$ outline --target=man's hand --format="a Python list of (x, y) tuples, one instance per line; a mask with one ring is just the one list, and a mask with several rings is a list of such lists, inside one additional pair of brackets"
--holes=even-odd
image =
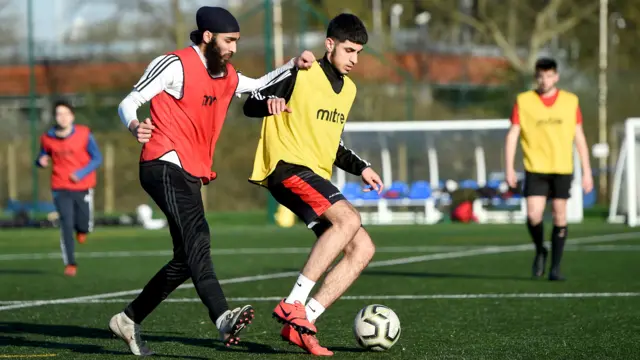
[(315, 61), (316, 60), (314, 54), (310, 51), (306, 50), (304, 51), (303, 51), (301, 55), (295, 58), (295, 64), (298, 69), (309, 69)]
[(514, 169), (507, 169), (506, 174), (506, 181), (510, 188), (516, 188), (517, 184), (517, 176)]
[(38, 160), (39, 165), (44, 168), (45, 168), (48, 166), (50, 157), (46, 154), (45, 154), (41, 156), (40, 156)]
[(383, 191), (384, 186), (380, 177), (374, 170), (369, 167), (364, 170), (361, 175), (364, 183), (370, 186), (370, 188), (366, 188), (362, 191), (368, 192), (374, 190), (379, 194)]
[(273, 98), (267, 100), (267, 104), (269, 112), (272, 115), (278, 115), (283, 112), (286, 112), (291, 113), (291, 109), (287, 107), (285, 99), (281, 98)]
[(77, 183), (79, 180), (78, 176), (76, 174), (72, 173), (69, 178), (72, 182)]
[(590, 193), (593, 189), (593, 178), (590, 170), (587, 172), (583, 172), (582, 185), (583, 189), (585, 193)]
[(137, 120), (133, 120), (129, 126), (129, 130), (136, 138), (139, 143), (143, 144), (148, 142), (152, 135), (152, 131), (156, 127), (150, 122), (152, 121), (148, 118), (141, 123)]

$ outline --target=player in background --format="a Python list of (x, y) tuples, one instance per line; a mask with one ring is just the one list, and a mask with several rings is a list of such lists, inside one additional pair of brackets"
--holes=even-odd
[(544, 276), (548, 251), (544, 245), (543, 215), (548, 197), (552, 199), (553, 227), (551, 238), (551, 268), (548, 276), (549, 280), (564, 280), (560, 267), (567, 231), (566, 209), (573, 175), (573, 147), (575, 142), (582, 166), (582, 187), (585, 192), (590, 192), (593, 187), (592, 173), (589, 161), (589, 151), (582, 125), (582, 116), (579, 105), (578, 97), (574, 94), (556, 87), (559, 77), (556, 60), (541, 57), (535, 64), (535, 77), (538, 89), (524, 92), (518, 95), (511, 116), (511, 127), (506, 137), (505, 152), (505, 166), (507, 183), (513, 188), (517, 183), (514, 161), (518, 137), (523, 151), (525, 171), (524, 192), (527, 202), (527, 226), (536, 250), (532, 270), (534, 278)]
[(102, 162), (102, 156), (97, 144), (88, 127), (74, 124), (75, 119), (73, 106), (69, 103), (64, 101), (59, 101), (54, 104), (55, 125), (40, 137), (41, 149), (36, 165), (45, 169), (51, 162), (52, 167), (51, 180), (51, 187), (54, 203), (59, 216), (59, 221), (61, 233), (60, 244), (65, 267), (64, 274), (68, 276), (75, 276), (77, 272), (77, 264), (75, 260), (75, 241), (81, 244), (85, 243), (88, 233), (92, 231), (93, 225), (93, 190), (96, 185), (96, 170)]
[[(141, 293), (121, 312), (113, 316), (109, 325), (111, 330), (129, 345), (130, 350), (137, 355), (153, 354), (140, 338), (140, 324), (168, 295), (189, 278), (193, 281), (197, 293), (209, 312), (209, 317), (219, 331), (220, 338), (227, 346), (238, 342), (237, 334), (249, 324), (253, 317), (253, 307), (247, 305), (230, 310), (211, 261), (211, 243), (209, 226), (206, 220), (201, 195), (201, 186), (215, 179), (216, 175), (211, 169), (215, 146), (223, 126), (232, 97), (247, 93), (266, 85), (280, 74), (296, 66), (307, 67), (316, 59), (308, 52), (259, 79), (252, 79), (239, 74), (230, 62), (240, 36), (239, 24), (233, 15), (221, 7), (201, 7), (196, 14), (197, 29), (191, 33), (192, 45), (153, 60), (133, 90), (120, 104), (119, 113), (122, 121), (142, 146), (139, 169), (141, 185), (167, 217), (173, 244), (174, 257), (150, 280)], [(137, 110), (146, 101), (151, 101), (151, 120), (138, 121)]]
[[(285, 324), (281, 333), (282, 338), (299, 346), (312, 354), (329, 356), (334, 353), (319, 345), (314, 323), (321, 314), (345, 292), (371, 260), (375, 251), (373, 242), (361, 224), (360, 214), (330, 181), (333, 165), (362, 178), (375, 191), (382, 192), (382, 183), (378, 174), (370, 168), (370, 164), (345, 147), (341, 135), (356, 95), (356, 86), (347, 75), (358, 62), (358, 56), (368, 39), (367, 31), (359, 18), (349, 14), (340, 14), (329, 23), (325, 43), (326, 55), (307, 70), (292, 69), (282, 74), (268, 86), (255, 93), (244, 103), (245, 116), (264, 118), (250, 182), (265, 186), (277, 201), (297, 215), (317, 235), (317, 240), (290, 294), (275, 307), (274, 316)], [(305, 307), (305, 303), (313, 287), (341, 252), (345, 255), (327, 275), (321, 287)]]

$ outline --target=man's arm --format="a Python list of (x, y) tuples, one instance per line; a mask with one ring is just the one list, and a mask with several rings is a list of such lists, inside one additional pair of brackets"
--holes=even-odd
[(92, 134), (90, 134), (88, 143), (86, 149), (91, 159), (89, 163), (84, 167), (80, 169), (75, 172), (75, 176), (80, 180), (87, 176), (89, 174), (97, 169), (101, 165), (102, 161), (102, 155), (96, 142)]
[(247, 77), (238, 72), (238, 85), (236, 91), (236, 96), (241, 97), (241, 94), (246, 93), (250, 93), (270, 85), (282, 74), (294, 68), (301, 69), (309, 69), (315, 61), (315, 57), (311, 51), (306, 50), (301, 53), (300, 56), (293, 58), (288, 62), (282, 66), (258, 79), (255, 79)]
[(588, 146), (582, 125), (578, 124), (576, 127), (575, 142), (578, 153), (581, 161), (583, 174), (591, 174), (590, 159), (589, 151)]
[(238, 72), (238, 85), (236, 91), (236, 96), (241, 97), (241, 95), (247, 93), (251, 93), (258, 90), (262, 88), (270, 85), (282, 74), (294, 68), (295, 66), (295, 58), (292, 58), (289, 62), (278, 68), (257, 79), (251, 78), (243, 75), (242, 73)]
[(509, 170), (514, 170), (515, 153), (516, 153), (517, 144), (520, 133), (520, 125), (512, 125), (509, 130), (506, 136), (505, 145), (505, 168), (509, 173)]
[(39, 155), (37, 157), (35, 161), (35, 165), (38, 167), (42, 168), (47, 166), (48, 164), (48, 160), (44, 165), (41, 161), (44, 155), (45, 156), (49, 156), (49, 154), (45, 147), (42, 137), (41, 136), (40, 143), (41, 143)]
[(580, 108), (578, 106), (576, 117), (576, 123), (577, 121), (575, 137), (574, 141), (576, 146), (582, 167), (583, 189), (586, 192), (590, 192), (593, 187), (592, 170), (590, 164), (590, 159), (589, 150), (584, 131), (582, 124), (582, 114)]
[(251, 95), (245, 102), (243, 108), (244, 114), (248, 117), (263, 118), (271, 115), (267, 101), (274, 98), (283, 98), (287, 104), (293, 92), (296, 76), (297, 78), (298, 68), (292, 68), (275, 77), (268, 85), (266, 85), (254, 91)]
[(517, 185), (517, 179), (514, 166), (516, 149), (519, 136), (520, 136), (519, 112), (517, 102), (513, 108), (511, 119), (511, 126), (505, 138), (505, 165), (506, 179), (509, 186), (513, 188)]
[(353, 175), (360, 176), (365, 169), (371, 166), (371, 164), (357, 155), (354, 151), (350, 149), (345, 146), (343, 140), (341, 139), (337, 152), (336, 157), (334, 164), (339, 168)]
[(123, 99), (118, 108), (118, 112), (121, 120), (124, 125), (131, 130), (132, 124), (135, 126), (138, 121), (137, 110), (141, 106), (163, 91), (166, 91), (176, 98), (180, 98), (182, 91), (182, 80), (183, 72), (182, 65), (177, 55), (170, 54), (157, 57), (149, 64), (141, 78), (135, 85), (132, 91)]

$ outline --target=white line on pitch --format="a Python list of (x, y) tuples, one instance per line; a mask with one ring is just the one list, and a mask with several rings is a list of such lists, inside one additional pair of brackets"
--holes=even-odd
[[(381, 246), (376, 249), (377, 253), (412, 253), (439, 252), (500, 247), (505, 245), (436, 245), (428, 246)], [(264, 255), (307, 254), (311, 248), (305, 247), (283, 247), (281, 248), (258, 248), (216, 249), (212, 251), (212, 255)], [(149, 250), (147, 251), (114, 251), (92, 252), (80, 252), (76, 253), (76, 257), (81, 258), (117, 258), (140, 257), (160, 257), (171, 256), (174, 252), (167, 250)], [(597, 245), (593, 246), (567, 246), (565, 250), (572, 251), (640, 251), (640, 245)], [(60, 259), (62, 255), (58, 252), (53, 252), (49, 253), (38, 253), (6, 254), (0, 255), (0, 261)]]
[(591, 246), (586, 246), (568, 247), (567, 250), (576, 251), (580, 252), (581, 251), (595, 252), (602, 251), (640, 251), (640, 245), (589, 245)]
[[(307, 254), (311, 247), (282, 247), (280, 248), (245, 248), (215, 249), (210, 253), (213, 255), (255, 255), (270, 254), (274, 255), (293, 254)], [(435, 252), (474, 249), (501, 245), (444, 245), (440, 246), (435, 245), (431, 246), (392, 246), (386, 247), (382, 246), (377, 248), (377, 252), (382, 253), (400, 253), (423, 252)], [(82, 258), (115, 258), (138, 257), (155, 257), (172, 256), (174, 251), (168, 250), (151, 250), (147, 251), (113, 251), (91, 252), (77, 252), (75, 257)], [(53, 252), (49, 253), (39, 253), (5, 254), (0, 255), (0, 261), (58, 259), (62, 258), (60, 252)]]
[[(343, 296), (340, 300), (425, 300), (450, 299), (520, 299), (543, 298), (553, 299), (568, 298), (600, 298), (623, 297), (640, 297), (640, 292), (591, 292), (589, 293), (504, 293), (450, 294), (405, 295), (373, 295)], [(269, 302), (281, 300), (282, 296), (272, 296), (270, 297), (234, 297), (226, 298), (230, 302)], [(119, 298), (114, 299), (97, 299), (82, 301), (67, 302), (64, 304), (92, 304), (115, 303), (128, 303), (133, 299)], [(168, 298), (163, 302), (174, 303), (197, 303), (201, 302), (200, 298), (196, 297), (190, 298)], [(10, 301), (1, 303), (20, 303)]]
[[(383, 261), (374, 261), (369, 264), (369, 268), (417, 263), (437, 260), (468, 257), (489, 254), (496, 254), (529, 250), (532, 248), (531, 244), (491, 247), (461, 251), (407, 257)], [(115, 298), (132, 295), (136, 295), (143, 289), (137, 289), (133, 290), (106, 293), (87, 296), (37, 301), (0, 306), (0, 311), (28, 308), (46, 305), (71, 303), (81, 301)], [(617, 241), (636, 238), (640, 235), (637, 231), (632, 233), (622, 233), (576, 238), (570, 240), (570, 244), (582, 244)], [(288, 272), (284, 272), (234, 278), (219, 281), (222, 284), (241, 283), (273, 279), (292, 277), (298, 275), (300, 271), (292, 271)], [(177, 289), (182, 289), (193, 288), (193, 283), (180, 285)]]

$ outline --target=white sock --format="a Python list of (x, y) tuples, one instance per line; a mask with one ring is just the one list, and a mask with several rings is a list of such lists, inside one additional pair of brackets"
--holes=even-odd
[(291, 292), (287, 298), (286, 298), (285, 302), (289, 304), (294, 304), (295, 301), (298, 301), (304, 304), (308, 297), (315, 284), (315, 282), (309, 279), (302, 274), (300, 274)]
[(324, 306), (319, 303), (318, 301), (313, 298), (312, 297), (305, 307), (307, 318), (310, 322), (313, 322), (326, 310)]
[(221, 330), (225, 319), (228, 315), (230, 312), (230, 310), (227, 310), (221, 315), (217, 318), (215, 324), (218, 330)]

